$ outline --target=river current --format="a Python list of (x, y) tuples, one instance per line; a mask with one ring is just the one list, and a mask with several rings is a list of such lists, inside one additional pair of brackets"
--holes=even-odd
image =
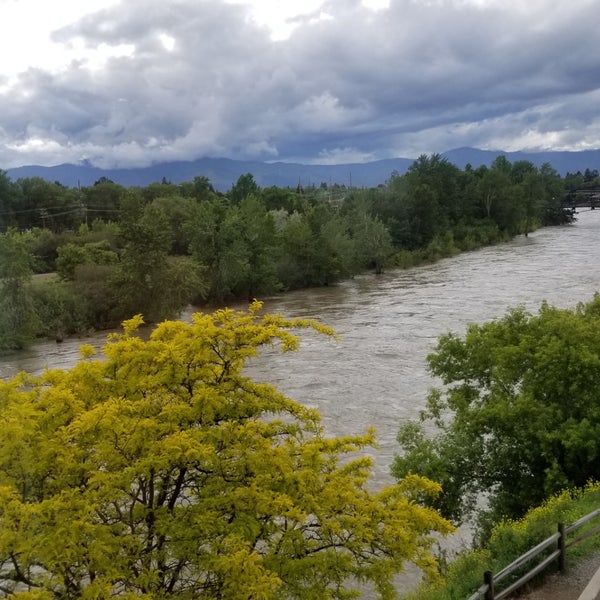
[[(426, 355), (434, 349), (438, 336), (449, 331), (463, 333), (468, 323), (500, 318), (509, 307), (520, 306), (536, 312), (543, 300), (560, 307), (569, 307), (590, 299), (600, 287), (600, 210), (581, 212), (575, 225), (540, 229), (526, 237), (520, 236), (509, 242), (458, 255), (435, 263), (407, 270), (392, 270), (378, 276), (366, 274), (330, 287), (297, 291), (264, 300), (265, 310), (289, 317), (311, 317), (333, 327), (339, 335), (339, 342), (317, 335), (303, 335), (303, 344), (298, 352), (282, 354), (270, 348), (250, 366), (249, 372), (258, 379), (268, 381), (295, 400), (320, 410), (328, 433), (332, 435), (360, 434), (373, 425), (378, 431), (379, 447), (371, 452), (375, 462), (375, 484), (390, 483), (389, 467), (398, 448), (395, 438), (400, 422), (416, 417), (424, 405), (428, 389), (436, 383), (426, 371)], [(22, 370), (37, 373), (47, 367), (69, 368), (78, 358), (78, 347), (85, 342), (100, 348), (106, 338), (104, 332), (85, 339), (69, 339), (62, 343), (42, 342), (27, 351), (0, 359), (0, 377), (6, 378)], [(181, 318), (188, 319), (191, 313), (185, 312)]]
[[(510, 307), (521, 306), (534, 313), (544, 300), (553, 305), (566, 308), (591, 299), (600, 288), (600, 210), (580, 212), (576, 224), (539, 230), (526, 237), (520, 236), (509, 242), (458, 255), (433, 264), (406, 270), (392, 270), (378, 276), (366, 274), (330, 287), (297, 291), (264, 300), (265, 310), (289, 317), (313, 318), (333, 327), (339, 335), (339, 341), (312, 334), (302, 334), (303, 342), (300, 351), (284, 354), (269, 348), (249, 366), (248, 373), (257, 379), (270, 382), (295, 400), (320, 410), (328, 435), (360, 434), (373, 425), (378, 433), (379, 446), (369, 451), (375, 463), (373, 487), (392, 482), (389, 470), (398, 446), (395, 438), (400, 422), (417, 417), (424, 405), (428, 389), (437, 383), (426, 371), (426, 356), (434, 349), (438, 336), (450, 331), (462, 334), (468, 324), (502, 317)], [(107, 333), (99, 333), (89, 338), (65, 340), (62, 344), (43, 342), (24, 352), (0, 359), (0, 378), (9, 377), (22, 370), (37, 374), (46, 367), (69, 368), (79, 357), (78, 347), (84, 343), (101, 348)], [(398, 579), (398, 589), (405, 589), (415, 583), (419, 576), (412, 568), (405, 576)], [(449, 543), (456, 550), (470, 539), (469, 530), (463, 528)], [(181, 318), (188, 320), (192, 311), (186, 311)], [(242, 309), (246, 306), (238, 305), (231, 308)]]

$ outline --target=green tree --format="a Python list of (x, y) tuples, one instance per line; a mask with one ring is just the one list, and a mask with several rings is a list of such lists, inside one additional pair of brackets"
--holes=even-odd
[(356, 245), (355, 250), (357, 258), (357, 262), (361, 268), (374, 268), (376, 274), (381, 274), (392, 252), (391, 236), (387, 228), (379, 218), (373, 218), (365, 212), (354, 213), (352, 220), (352, 228), (353, 238)]
[(103, 241), (81, 245), (72, 243), (68, 243), (58, 248), (58, 256), (56, 260), (56, 269), (59, 276), (65, 280), (71, 280), (75, 279), (75, 273), (78, 266), (85, 264), (107, 265), (116, 264), (118, 260), (117, 254), (111, 250), (109, 243), (105, 240)]
[(243, 175), (240, 175), (237, 181), (226, 194), (232, 204), (238, 204), (251, 195), (256, 196), (260, 196), (260, 189), (253, 176), (250, 172)]
[(223, 200), (216, 200), (203, 202), (195, 207), (187, 228), (192, 255), (197, 262), (205, 268), (207, 281), (207, 298), (218, 303), (235, 295), (236, 286), (243, 280), (248, 270), (246, 251), (241, 235), (241, 227), (237, 212)]
[(485, 169), (478, 171), (479, 175), (476, 186), (476, 194), (483, 208), (483, 216), (489, 219), (498, 216), (501, 212), (501, 208), (506, 202), (508, 196), (511, 183), (510, 178), (508, 174), (499, 169)]
[(544, 189), (542, 180), (537, 171), (534, 169), (526, 172), (521, 183), (522, 211), (524, 215), (524, 233), (526, 237), (541, 221), (541, 215), (544, 204)]
[[(395, 459), (393, 473), (400, 478), (411, 472), (418, 472), (440, 483), (444, 491), (437, 504), (446, 516), (459, 518), (468, 512), (483, 495), (488, 497), (492, 519), (502, 516), (517, 517), (552, 494), (569, 487), (580, 487), (596, 476), (600, 455), (600, 397), (597, 384), (600, 373), (600, 295), (573, 310), (559, 309), (543, 304), (535, 316), (522, 309), (512, 309), (502, 319), (469, 327), (464, 338), (451, 333), (441, 337), (435, 350), (428, 358), (429, 370), (443, 381), (445, 388), (431, 391), (421, 422), (402, 426), (399, 439), (405, 453)], [(435, 437), (426, 436), (424, 426), (429, 421), (441, 428)]]
[(86, 218), (83, 209), (77, 190), (65, 187), (58, 183), (51, 183), (39, 177), (20, 178), (16, 182), (20, 189), (19, 211), (17, 211), (17, 221), (20, 229), (28, 229), (34, 226), (40, 226), (44, 229), (48, 228), (55, 232), (76, 228)]
[(188, 224), (193, 215), (195, 204), (194, 199), (180, 196), (172, 196), (170, 197), (159, 197), (153, 200), (151, 205), (160, 209), (166, 217), (169, 224), (169, 228), (171, 241), (170, 254), (179, 255), (189, 255), (190, 238), (187, 234), (189, 229)]
[(278, 267), (279, 278), (286, 289), (292, 289), (315, 286), (329, 285), (354, 272), (354, 244), (349, 234), (349, 227), (346, 217), (340, 217), (325, 204), (319, 203), (307, 208), (306, 214), (295, 212), (279, 221), (279, 234), (281, 238), (282, 252)]
[(179, 187), (183, 196), (187, 198), (193, 198), (198, 201), (210, 200), (214, 198), (216, 194), (215, 190), (209, 178), (205, 176), (195, 176), (192, 182), (182, 182)]
[(426, 185), (431, 189), (436, 202), (441, 209), (441, 214), (436, 214), (435, 209), (429, 217), (444, 224), (457, 222), (462, 214), (461, 201), (458, 184), (459, 169), (439, 154), (435, 153), (430, 156), (422, 155), (410, 166), (406, 176), (412, 186)]
[(141, 316), (124, 323), (125, 334), (111, 336), (104, 350), (105, 360), (94, 360), (92, 347), (81, 348), (85, 358), (69, 371), (52, 370), (35, 379), (23, 375), (0, 384), (3, 426), (0, 438), (0, 570), (3, 592), (16, 600), (80, 598), (92, 600), (116, 597), (154, 599), (339, 599), (352, 597), (356, 582), (372, 584), (379, 598), (395, 598), (392, 577), (410, 561), (432, 576), (437, 565), (430, 551), (434, 532), (445, 534), (453, 528), (434, 511), (421, 505), (422, 498), (439, 491), (439, 486), (417, 475), (376, 492), (370, 489), (371, 460), (361, 452), (373, 442), (373, 433), (339, 438), (326, 437), (317, 411), (303, 407), (269, 385), (251, 380), (243, 367), (264, 346), (279, 344), (283, 351), (296, 349), (299, 342), (294, 330), (310, 328), (330, 335), (331, 331), (311, 321), (261, 314), (258, 302), (246, 314), (223, 309), (211, 315), (195, 314), (192, 323), (166, 322), (158, 326), (147, 341), (135, 335)]
[(125, 244), (116, 276), (113, 281), (120, 294), (119, 315), (131, 316), (142, 309), (152, 322), (177, 315), (181, 309), (193, 299), (203, 294), (205, 289), (200, 268), (193, 260), (186, 257), (169, 257), (169, 251), (172, 246), (172, 231), (167, 215), (161, 207), (151, 203), (142, 208), (141, 204), (131, 208), (128, 218), (122, 224), (122, 231)]
[(286, 212), (290, 213), (301, 204), (302, 196), (295, 191), (285, 188), (280, 188), (272, 185), (271, 187), (265, 188), (261, 191), (261, 197), (268, 211), (284, 209)]
[(544, 163), (540, 168), (540, 178), (543, 191), (542, 226), (557, 225), (561, 225), (567, 223), (572, 222), (574, 216), (564, 210), (564, 204), (566, 193), (564, 183), (559, 174), (549, 163)]
[(19, 200), (21, 191), (19, 187), (11, 181), (9, 177), (5, 171), (0, 170), (0, 232), (6, 232), (9, 227), (15, 227), (17, 224), (17, 217), (19, 209)]
[(243, 275), (235, 287), (237, 297), (245, 297), (250, 301), (262, 294), (271, 294), (278, 290), (279, 284), (276, 273), (276, 264), (279, 252), (278, 240), (276, 234), (274, 216), (267, 211), (263, 202), (258, 197), (251, 195), (241, 201), (240, 205), (230, 210), (230, 214), (237, 222), (239, 229), (237, 240), (243, 244)]
[(81, 193), (81, 197), (84, 207), (86, 220), (99, 219), (103, 221), (114, 221), (118, 220), (120, 214), (122, 202), (128, 192), (125, 187), (115, 183), (105, 177), (102, 177), (91, 186), (82, 188)]
[(33, 257), (30, 251), (25, 236), (10, 228), (5, 234), (0, 234), (0, 352), (10, 350), (21, 349), (33, 340), (38, 329), (38, 323), (28, 285), (31, 278), (33, 265)]
[(277, 267), (278, 277), (286, 289), (296, 289), (315, 285), (314, 271), (316, 259), (314, 249), (313, 232), (304, 214), (294, 212), (281, 223), (282, 254)]

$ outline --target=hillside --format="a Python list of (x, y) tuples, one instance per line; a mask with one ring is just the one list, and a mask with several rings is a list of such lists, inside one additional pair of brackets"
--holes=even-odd
[[(227, 191), (241, 174), (252, 173), (259, 186), (296, 187), (299, 181), (304, 185), (330, 183), (356, 187), (375, 187), (387, 181), (393, 172), (405, 173), (415, 158), (396, 158), (363, 163), (323, 165), (277, 162), (240, 161), (222, 158), (204, 158), (193, 161), (184, 161), (156, 164), (148, 167), (127, 169), (102, 169), (86, 164), (64, 164), (50, 167), (38, 166), (25, 166), (6, 170), (12, 180), (30, 177), (40, 177), (49, 181), (57, 181), (68, 187), (88, 186), (103, 177), (125, 186), (142, 186), (165, 179), (173, 183), (191, 181), (197, 176), (207, 176), (218, 191)], [(593, 169), (600, 167), (600, 149), (577, 152), (545, 152), (535, 153), (491, 151), (468, 148), (458, 148), (441, 154), (462, 169), (469, 163), (474, 169), (481, 165), (489, 166), (498, 155), (505, 155), (510, 162), (521, 160), (529, 161), (539, 167), (544, 163), (549, 163), (563, 176), (568, 172), (583, 171), (587, 168)]]

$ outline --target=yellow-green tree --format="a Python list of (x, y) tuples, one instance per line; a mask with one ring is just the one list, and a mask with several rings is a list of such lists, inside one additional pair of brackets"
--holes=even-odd
[(195, 315), (192, 323), (163, 322), (146, 341), (136, 334), (141, 316), (124, 323), (124, 333), (111, 335), (99, 360), (90, 347), (82, 347), (82, 360), (70, 370), (49, 370), (37, 379), (24, 374), (0, 383), (0, 408), (3, 423), (0, 435), (0, 594), (22, 599), (71, 598), (97, 599), (111, 597), (200, 599), (349, 598), (356, 583), (371, 583), (383, 599), (395, 597), (390, 578), (408, 562), (416, 563), (427, 573), (434, 573), (436, 564), (430, 550), (433, 532), (449, 533), (451, 526), (435, 512), (421, 505), (425, 496), (439, 492), (438, 485), (415, 475), (375, 493), (368, 488), (372, 460), (356, 452), (373, 443), (373, 432), (357, 437), (327, 438), (317, 412), (292, 401), (269, 384), (256, 382), (244, 373), (245, 364), (265, 345), (278, 344), (284, 352), (295, 349), (299, 342), (294, 330), (306, 327), (332, 336), (332, 331), (311, 321), (260, 314), (260, 303), (253, 303), (247, 313), (228, 310)]

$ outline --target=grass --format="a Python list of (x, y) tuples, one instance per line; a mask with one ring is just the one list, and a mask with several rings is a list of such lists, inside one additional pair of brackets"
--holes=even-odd
[[(551, 498), (541, 506), (530, 510), (522, 520), (500, 522), (494, 527), (487, 548), (463, 552), (444, 569), (438, 582), (421, 584), (417, 589), (404, 596), (404, 600), (466, 600), (483, 584), (483, 573), (487, 571), (498, 572), (520, 556), (557, 531), (558, 523), (570, 524), (600, 507), (600, 484), (594, 483), (581, 490), (564, 492)], [(567, 549), (567, 560), (570, 565), (576, 564), (600, 550), (600, 533), (595, 534)], [(581, 536), (585, 532), (598, 528), (600, 517), (596, 517), (569, 535), (567, 542)], [(525, 570), (532, 568), (533, 564), (529, 564)]]

